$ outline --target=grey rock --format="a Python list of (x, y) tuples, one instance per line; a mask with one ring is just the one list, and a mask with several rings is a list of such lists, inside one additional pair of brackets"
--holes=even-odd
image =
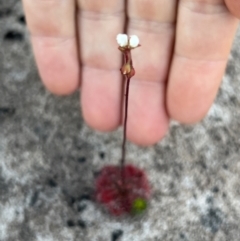
[(0, 59), (0, 179), (0, 241), (39, 241), (64, 240), (101, 241), (112, 240), (117, 230), (121, 230), (119, 237), (123, 241), (152, 241), (169, 240), (198, 241), (227, 240), (236, 241), (240, 240), (240, 165), (239, 161), (240, 129), (240, 32), (237, 34), (222, 84), (217, 97), (206, 118), (196, 125), (186, 126), (173, 121), (168, 134), (162, 141), (153, 147), (141, 148), (132, 144), (128, 144), (128, 160), (147, 171), (153, 190), (153, 196), (146, 214), (137, 218), (124, 218), (118, 219), (110, 216), (94, 202), (94, 176), (105, 164), (116, 164), (120, 157), (121, 130), (107, 134), (98, 133), (86, 126), (81, 116), (78, 93), (68, 97), (58, 97), (51, 95), (42, 85), (33, 58), (20, 2), (16, 0), (0, 1)]

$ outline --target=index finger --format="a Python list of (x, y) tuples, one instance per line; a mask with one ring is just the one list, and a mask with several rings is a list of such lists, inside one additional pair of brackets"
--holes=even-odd
[(62, 1), (56, 0), (23, 0), (24, 8), (33, 48), (40, 75), (45, 86), (52, 92), (58, 94), (68, 94), (76, 90), (79, 84), (79, 69), (76, 38), (75, 13), (75, 1), (73, 0)]

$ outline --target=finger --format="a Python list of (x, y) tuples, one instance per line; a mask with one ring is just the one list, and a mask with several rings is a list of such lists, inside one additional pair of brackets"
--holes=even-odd
[(117, 47), (116, 38), (117, 34), (123, 32), (125, 15), (124, 12), (124, 1), (119, 0), (115, 1), (110, 1), (106, 0), (102, 1), (86, 0), (78, 0), (81, 11), (79, 18), (81, 35), (80, 33), (81, 49), (82, 73), (81, 96), (82, 109), (84, 118), (88, 125), (96, 129), (103, 131), (107, 131), (112, 130), (118, 127), (120, 123), (121, 97), (122, 85), (122, 81), (119, 69), (121, 64), (121, 54)]
[(77, 89), (79, 81), (79, 67), (78, 63), (75, 28), (75, 7), (74, 0), (63, 1), (53, 0), (23, 0), (27, 21), (31, 36), (31, 39), (36, 60), (42, 80), (47, 88), (54, 93), (59, 94), (68, 94)]
[(169, 77), (169, 81), (167, 93), (167, 103), (168, 111), (171, 117), (179, 121), (186, 123), (192, 123), (200, 120), (206, 114), (216, 95), (225, 68), (229, 53), (236, 30), (237, 26), (237, 21), (227, 10), (223, 0), (197, 0), (193, 1), (187, 0), (181, 0), (179, 4), (177, 24), (175, 49)]
[(173, 45), (176, 13), (176, 0), (162, 0), (156, 1), (138, 0), (140, 1), (130, 0), (128, 7), (129, 23), (128, 30), (129, 34), (136, 34), (139, 38), (142, 46), (132, 51), (133, 65), (136, 71), (136, 74), (130, 83), (129, 104), (127, 135), (130, 140), (140, 145), (150, 145), (155, 143), (164, 136), (168, 128), (168, 117), (165, 106), (165, 86), (168, 73), (169, 64), (171, 57)]
[(240, 19), (240, 1), (238, 0), (225, 0), (225, 2), (230, 12), (235, 16)]

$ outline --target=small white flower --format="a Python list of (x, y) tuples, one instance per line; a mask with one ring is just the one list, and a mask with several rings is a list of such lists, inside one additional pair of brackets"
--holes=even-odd
[(138, 36), (134, 35), (131, 35), (130, 38), (129, 42), (130, 46), (130, 47), (135, 48), (138, 46), (140, 41), (139, 40)]
[(119, 45), (119, 46), (124, 47), (128, 45), (128, 36), (125, 34), (118, 34), (116, 38), (117, 42)]

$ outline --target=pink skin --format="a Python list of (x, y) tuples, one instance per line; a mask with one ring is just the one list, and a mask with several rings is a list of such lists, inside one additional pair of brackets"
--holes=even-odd
[(237, 28), (240, 15), (239, 0), (158, 0), (128, 0), (126, 9), (122, 0), (111, 1), (107, 0), (98, 1), (92, 0), (23, 0), (27, 21), (38, 66), (44, 85), (53, 93), (63, 95), (69, 94), (80, 88), (82, 109), (83, 115), (89, 126), (102, 131), (111, 131), (122, 125), (123, 91), (123, 84), (122, 77), (119, 71), (122, 57), (117, 48), (116, 35), (124, 32), (126, 14), (128, 17), (127, 34), (134, 34), (139, 37), (142, 47), (132, 53), (136, 74), (131, 81), (129, 101), (129, 110), (127, 138), (138, 145), (151, 145), (160, 140), (168, 130), (169, 119), (173, 118), (184, 123), (193, 123), (202, 119), (210, 107), (217, 93), (224, 72), (234, 36)]

